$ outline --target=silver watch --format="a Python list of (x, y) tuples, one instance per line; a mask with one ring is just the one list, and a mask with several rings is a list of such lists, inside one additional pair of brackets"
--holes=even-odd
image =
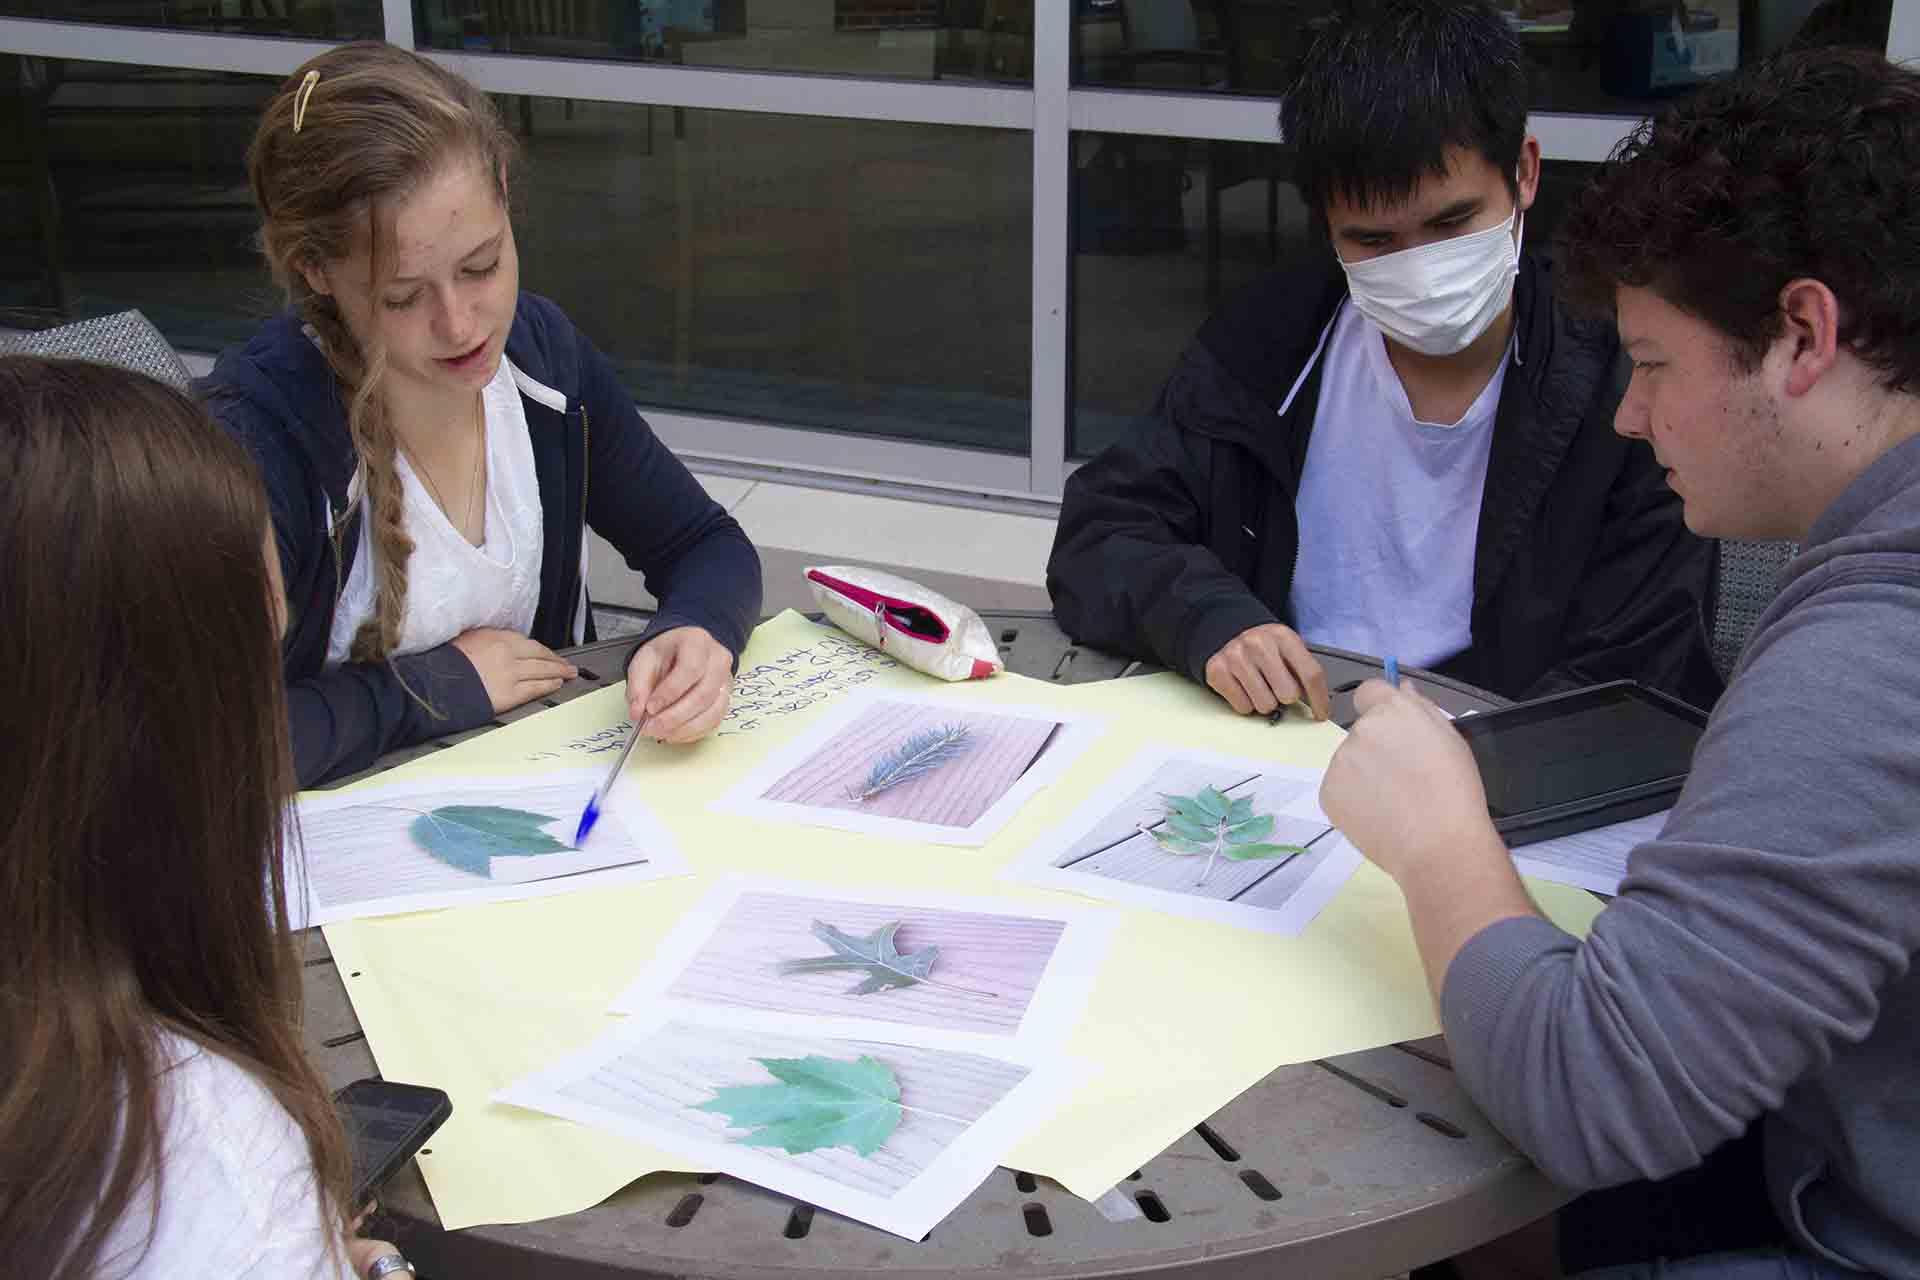
[(371, 1262), (365, 1274), (365, 1280), (381, 1280), (385, 1277), (397, 1275), (413, 1276), (417, 1274), (414, 1267), (403, 1256), (396, 1252), (382, 1255)]

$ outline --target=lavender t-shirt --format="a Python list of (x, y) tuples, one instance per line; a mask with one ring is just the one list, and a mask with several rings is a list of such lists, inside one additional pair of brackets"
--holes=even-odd
[(1503, 363), (1457, 423), (1432, 425), (1416, 418), (1377, 328), (1352, 306), (1344, 304), (1325, 345), (1320, 395), (1295, 507), (1299, 526), (1299, 552), (1289, 602), (1295, 628), (1307, 641), (1376, 655), (1395, 654), (1407, 665), (1431, 666), (1470, 646), (1473, 569), (1480, 512), (1494, 419), (1508, 362)]

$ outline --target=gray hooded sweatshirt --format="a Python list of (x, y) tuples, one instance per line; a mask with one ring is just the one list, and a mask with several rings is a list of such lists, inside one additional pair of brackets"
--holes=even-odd
[(1634, 850), (1622, 888), (1583, 944), (1541, 919), (1506, 919), (1479, 932), (1457, 955), (1444, 980), (1441, 1014), (1462, 1082), (1499, 1128), (1560, 1185), (1583, 1190), (1682, 1172), (1759, 1119), (1772, 1206), (1799, 1246), (1817, 1257), (1896, 1280), (1920, 1280), (1920, 859), (1920, 439), (1885, 453), (1819, 519), (1755, 630), (1700, 743), (1687, 784), (1659, 838)]

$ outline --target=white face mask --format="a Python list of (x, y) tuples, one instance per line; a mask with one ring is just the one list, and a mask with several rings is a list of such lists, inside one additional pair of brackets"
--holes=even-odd
[(1520, 240), (1524, 233), (1524, 215), (1516, 208), (1513, 219), (1488, 229), (1358, 262), (1342, 262), (1355, 306), (1392, 340), (1431, 357), (1458, 354), (1482, 335), (1507, 306), (1518, 270)]

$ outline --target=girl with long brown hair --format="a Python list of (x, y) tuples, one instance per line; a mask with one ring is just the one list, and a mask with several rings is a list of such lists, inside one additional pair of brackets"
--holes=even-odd
[(661, 607), (627, 663), (629, 710), (648, 737), (681, 743), (702, 737), (724, 717), (734, 666), (762, 599), (758, 556), (740, 529), (648, 429), (608, 362), (550, 301), (521, 291), (508, 197), (516, 144), (487, 95), (423, 57), (388, 44), (338, 46), (297, 69), (264, 111), (249, 156), (250, 181), (262, 215), (261, 247), (293, 306), (219, 361), (202, 388), (216, 417), (253, 452), (267, 481), (292, 620), (284, 651), (296, 772), (305, 785), (365, 767), (385, 750), (483, 723), (499, 712), (554, 691), (574, 670), (555, 650), (593, 635), (585, 584), (585, 527), (601, 532), (645, 578)]
[(348, 1153), (329, 1095), (303, 1055), (297, 1023), (300, 988), (286, 905), (282, 819), (291, 784), (276, 646), (280, 596), (264, 495), (249, 459), (187, 398), (139, 375), (78, 362), (0, 356), (0, 474), (9, 477), (0, 510), (0, 633), (9, 638), (0, 678), (9, 749), (0, 780), (0, 1168), (0, 1253), (9, 1274), (66, 1280), (97, 1276), (336, 1276), (394, 1251), (380, 1242), (346, 1241)]

